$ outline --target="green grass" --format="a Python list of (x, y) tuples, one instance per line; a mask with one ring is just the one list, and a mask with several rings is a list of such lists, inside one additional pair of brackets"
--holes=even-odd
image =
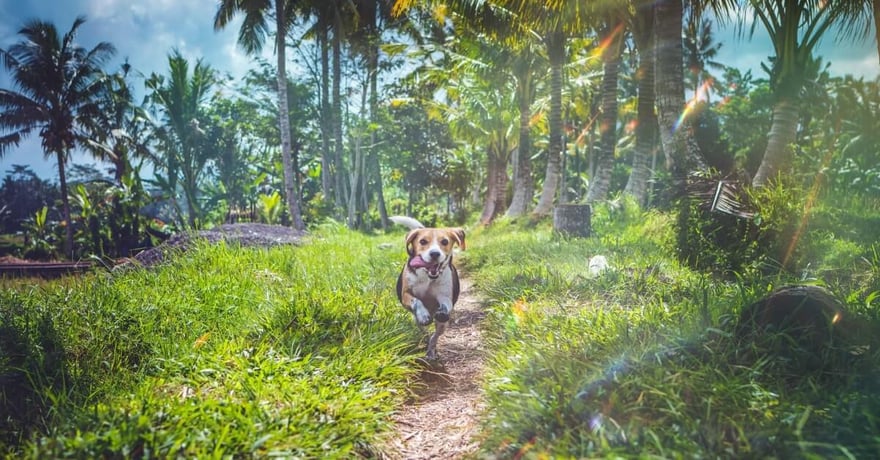
[[(613, 214), (600, 207), (594, 218), (595, 237), (574, 241), (554, 236), (547, 223), (526, 228), (506, 222), (471, 234), (466, 267), (487, 299), (490, 366), (486, 376), (488, 407), (480, 454), (508, 458), (631, 458), (876, 457), (880, 452), (880, 404), (875, 396), (880, 388), (877, 315), (877, 261), (848, 261), (845, 278), (860, 278), (859, 283), (829, 284), (874, 336), (858, 335), (859, 347), (840, 347), (822, 351), (822, 356), (778, 341), (747, 340), (732, 333), (740, 310), (778, 286), (803, 280), (784, 273), (769, 278), (746, 274), (729, 283), (680, 267), (672, 255), (672, 217), (658, 213)], [(605, 254), (614, 269), (597, 277), (589, 276), (587, 262), (595, 254)], [(836, 245), (849, 252), (853, 244), (839, 241)]]
[[(834, 232), (845, 225), (818, 225), (801, 236), (800, 254), (814, 263), (801, 273), (773, 273), (757, 269), (722, 278), (684, 268), (674, 256), (674, 216), (657, 211), (643, 212), (626, 204), (595, 208), (592, 238), (566, 239), (553, 234), (547, 221), (504, 221), (468, 232), (468, 249), (458, 261), (485, 301), (488, 368), (484, 375), (486, 404), (477, 458), (871, 458), (880, 456), (880, 313), (880, 245)], [(348, 458), (378, 456), (381, 441), (391, 435), (390, 414), (402, 405), (417, 381), (423, 338), (394, 297), (393, 283), (403, 259), (400, 233), (367, 237), (330, 224), (316, 228), (302, 246), (264, 250), (202, 245), (155, 269), (108, 272), (50, 282), (0, 282), (0, 455), (11, 458), (256, 457)], [(837, 330), (850, 340), (817, 351), (797, 342), (797, 337), (768, 335), (757, 339), (733, 333), (741, 309), (789, 282), (826, 285), (843, 300), (854, 317)], [(595, 277), (586, 262), (598, 253), (607, 257), (613, 269)]]
[(8, 282), (0, 297), (0, 333), (2, 393), (0, 403), (11, 416), (0, 422), (0, 451), (17, 458), (165, 457), (288, 456), (316, 458), (347, 458), (370, 453), (389, 427), (389, 413), (407, 396), (419, 340), (408, 314), (398, 306), (391, 285), (404, 255), (399, 251), (378, 249), (382, 238), (370, 238), (327, 225), (300, 247), (263, 250), (203, 245), (156, 269), (107, 273), (50, 283), (25, 284)]

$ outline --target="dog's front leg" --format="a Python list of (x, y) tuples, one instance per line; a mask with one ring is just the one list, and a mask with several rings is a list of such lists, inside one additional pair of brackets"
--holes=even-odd
[(449, 299), (441, 299), (439, 302), (439, 306), (437, 310), (433, 316), (434, 320), (440, 323), (444, 323), (449, 321), (453, 308), (453, 302)]
[(435, 331), (430, 337), (428, 342), (427, 349), (426, 358), (430, 360), (436, 360), (438, 357), (436, 350), (437, 344), (439, 338), (445, 331), (447, 324), (446, 322), (435, 322)]
[(417, 324), (421, 327), (428, 325), (431, 321), (431, 315), (422, 301), (416, 297), (408, 290), (403, 290), (401, 293), (401, 301), (403, 305), (411, 311)]
[(422, 301), (413, 296), (411, 304), (411, 310), (414, 316), (416, 323), (420, 326), (424, 327), (431, 323), (431, 317), (430, 313), (425, 306)]

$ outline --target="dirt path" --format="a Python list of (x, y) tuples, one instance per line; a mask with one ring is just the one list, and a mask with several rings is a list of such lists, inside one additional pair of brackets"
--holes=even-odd
[(439, 363), (432, 366), (426, 364), (419, 383), (424, 385), (417, 389), (412, 399), (393, 417), (397, 425), (396, 436), (390, 440), (386, 449), (388, 458), (397, 460), (438, 459), (458, 459), (473, 453), (478, 445), (474, 438), (478, 429), (478, 417), (483, 408), (480, 380), (484, 367), (484, 346), (481, 335), (480, 324), (485, 316), (476, 299), (470, 281), (462, 278), (462, 293), (455, 307), (450, 326), (440, 339), (438, 345)]

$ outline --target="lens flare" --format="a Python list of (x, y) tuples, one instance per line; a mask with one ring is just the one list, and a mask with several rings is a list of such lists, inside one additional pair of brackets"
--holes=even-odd
[(699, 102), (708, 102), (710, 89), (714, 86), (714, 78), (707, 78), (699, 87), (694, 94), (693, 98), (689, 100), (681, 114), (674, 124), (673, 127), (673, 132), (677, 131), (684, 123), (686, 119), (692, 115), (697, 109)]
[(611, 45), (617, 36), (623, 32), (624, 27), (624, 23), (621, 22), (607, 35), (591, 53), (591, 57), (600, 57)]
[(798, 226), (787, 248), (781, 266), (785, 267), (792, 255), (800, 237), (809, 219), (820, 189), (826, 171), (835, 152), (833, 146), (837, 144), (840, 131), (840, 120), (837, 119), (833, 138), (829, 145), (820, 165), (818, 172), (815, 177), (806, 201), (804, 205), (804, 211)]

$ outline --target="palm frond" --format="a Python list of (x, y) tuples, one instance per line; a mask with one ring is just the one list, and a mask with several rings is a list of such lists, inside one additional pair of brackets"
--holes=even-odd
[(6, 135), (0, 136), (0, 158), (2, 158), (10, 149), (19, 145), (24, 133), (20, 131), (17, 131)]
[[(214, 18), (214, 30), (218, 31), (226, 27), (236, 15), (243, 14), (243, 20), (238, 33), (238, 44), (249, 54), (257, 54), (261, 51), (269, 32), (269, 16), (274, 12), (273, 1), (269, 0), (221, 0)], [(273, 0), (277, 1), (285, 1), (285, 3), (294, 3), (283, 0)]]

